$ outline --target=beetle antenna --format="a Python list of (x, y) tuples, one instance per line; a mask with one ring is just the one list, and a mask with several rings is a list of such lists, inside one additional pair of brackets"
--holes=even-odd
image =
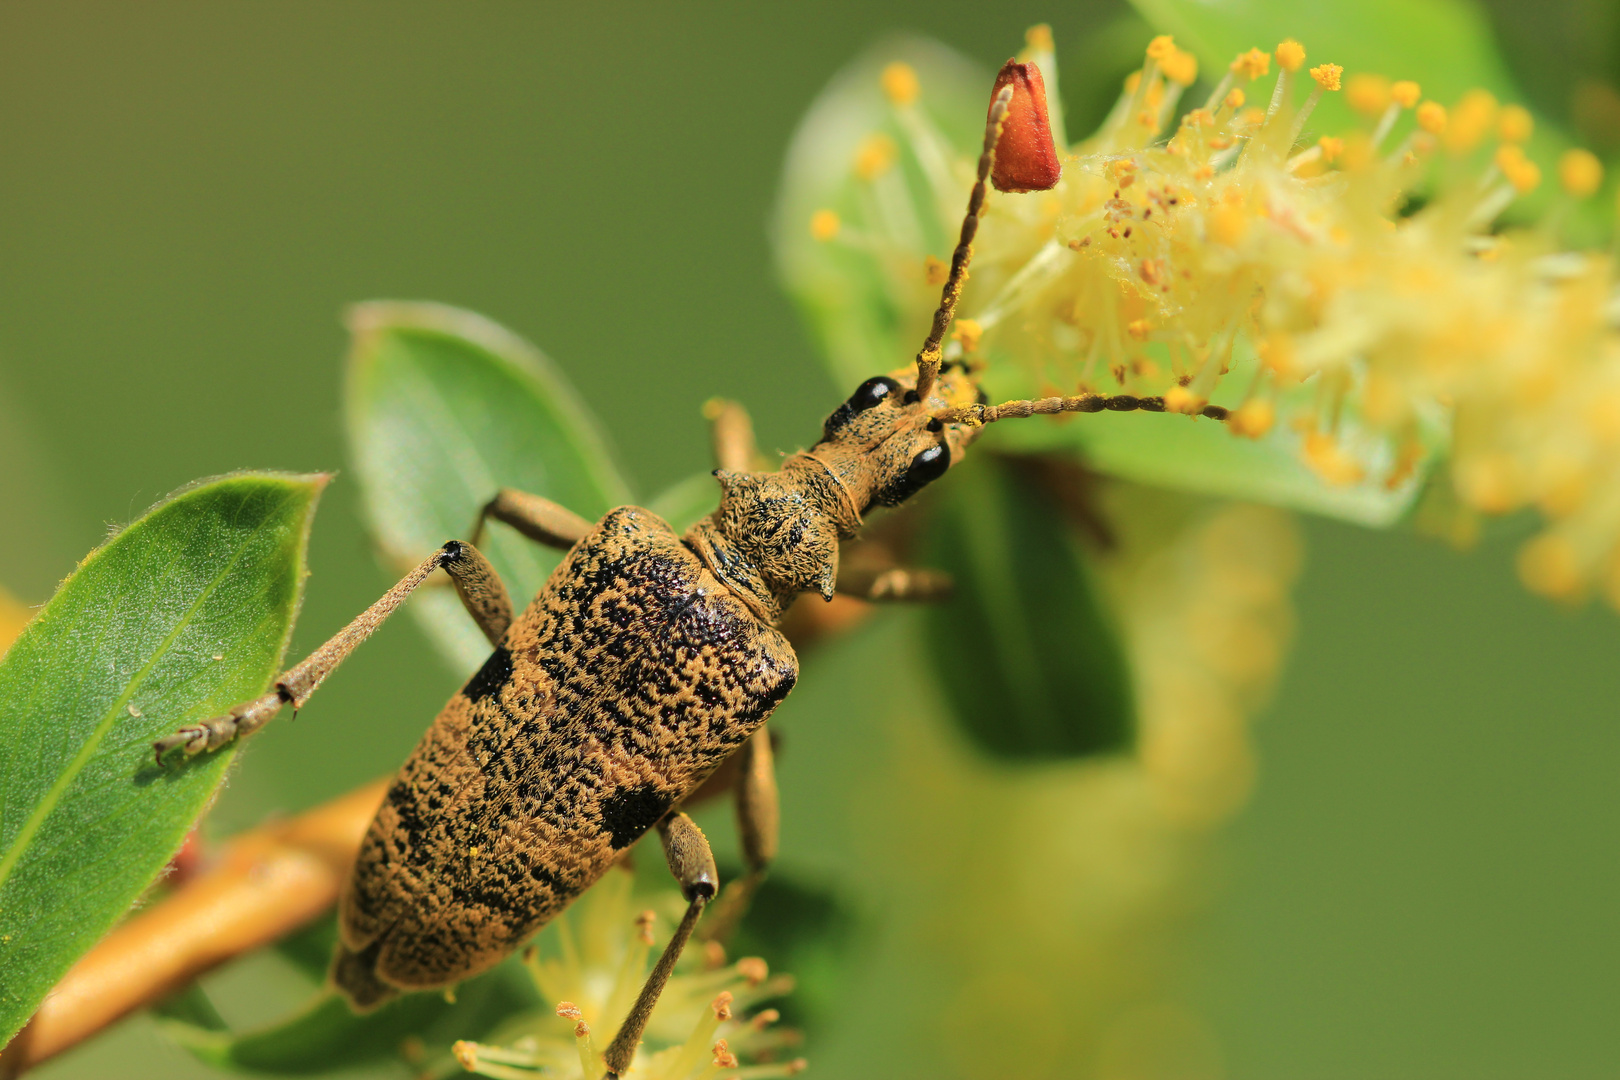
[[(1138, 411), (1167, 412), (1164, 396), (1151, 396), (1082, 394), (1077, 396), (1016, 400), (996, 405), (977, 404), (935, 412), (931, 418), (944, 423), (961, 423), (976, 427), (1001, 420), (1062, 413), (1095, 413), (1105, 411)], [(1196, 413), (1211, 419), (1226, 421), (1230, 411), (1221, 406), (1205, 404)]]
[(918, 374), (915, 392), (919, 401), (926, 401), (941, 368), (943, 342), (961, 295), (986, 194), (986, 185), (992, 172), (997, 144), (1013, 97), (1013, 86), (1008, 84), (995, 95), (987, 120), (982, 151), (978, 161), (976, 177), (940, 301), (933, 318), (932, 328), (916, 358)]

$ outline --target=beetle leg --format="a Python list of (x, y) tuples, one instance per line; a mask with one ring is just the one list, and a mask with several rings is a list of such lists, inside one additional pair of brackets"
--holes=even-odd
[(665, 817), (658, 826), (667, 862), (690, 906), (604, 1056), (608, 1077), (617, 1078), (629, 1067), (651, 1014), (685, 945), (690, 938), (705, 905), (714, 896), (718, 886), (718, 875), (707, 839), (688, 815), (677, 811)]
[(591, 523), (561, 505), (543, 497), (509, 488), (501, 488), (491, 500), (482, 507), (469, 535), (473, 543), (480, 542), (488, 520), (492, 518), (510, 526), (526, 537), (538, 543), (567, 551), (591, 529)]
[(720, 398), (711, 398), (703, 405), (703, 413), (710, 423), (711, 440), (715, 462), (720, 470), (739, 473), (755, 471), (759, 467), (757, 450), (751, 419), (743, 406), (736, 402)]
[(949, 575), (935, 570), (894, 566), (879, 568), (856, 566), (847, 569), (841, 568), (837, 583), (837, 591), (863, 599), (876, 602), (901, 601), (929, 602), (947, 599), (951, 594), (954, 582)]
[(451, 576), (464, 605), (493, 644), (502, 638), (513, 615), (507, 591), (486, 559), (469, 543), (451, 540), (411, 571), (387, 593), (297, 665), (280, 674), (271, 692), (233, 707), (227, 714), (178, 729), (153, 744), (159, 762), (171, 750), (183, 748), (187, 756), (219, 748), (264, 726), (286, 703), (300, 709), (325, 678), (351, 653), (372, 634), (404, 600), (439, 568)]
[(734, 796), (743, 856), (748, 870), (747, 875), (728, 883), (701, 935), (706, 940), (726, 941), (744, 916), (777, 853), (780, 815), (773, 751), (768, 730), (762, 724), (738, 752), (740, 763)]

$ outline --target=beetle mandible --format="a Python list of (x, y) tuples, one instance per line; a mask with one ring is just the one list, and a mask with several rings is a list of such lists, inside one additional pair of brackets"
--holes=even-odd
[[(988, 422), (1063, 412), (1165, 410), (1163, 399), (1087, 394), (987, 405), (966, 363), (944, 361), (942, 346), (961, 293), (989, 182), (1008, 192), (1052, 187), (1058, 176), (1038, 70), (1010, 60), (997, 79), (971, 194), (938, 308), (914, 367), (868, 379), (826, 419), (820, 440), (770, 472), (749, 471), (755, 453), (747, 419), (734, 404), (713, 410), (721, 505), (681, 536), (645, 508), (620, 507), (593, 524), (541, 497), (504, 489), (485, 505), (468, 541), (450, 540), (311, 656), (282, 674), (267, 694), (157, 741), (155, 753), (210, 751), (262, 727), (287, 703), (298, 709), (338, 664), (435, 571), (443, 569), (494, 651), (445, 707), (398, 773), (364, 840), (342, 898), (332, 981), (357, 1009), (371, 1009), (402, 991), (446, 987), (498, 964), (607, 871), (646, 832), (655, 826), (689, 907), (604, 1057), (609, 1077), (627, 1069), (656, 999), (719, 884), (710, 846), (680, 805), (727, 758), (740, 759), (736, 789), (746, 875), (728, 886), (720, 919), (736, 918), (775, 854), (777, 805), (766, 719), (796, 683), (798, 659), (777, 625), (801, 592), (924, 599), (943, 585), (939, 576), (898, 570), (861, 581), (839, 577), (839, 544), (856, 536), (871, 508), (898, 505), (949, 469)], [(515, 618), (507, 591), (475, 544), (491, 517), (568, 554), (530, 605)], [(1225, 409), (1206, 405), (1202, 415), (1225, 420)]]

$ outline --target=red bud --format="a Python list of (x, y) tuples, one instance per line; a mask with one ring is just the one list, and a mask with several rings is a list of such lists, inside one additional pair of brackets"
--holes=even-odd
[(1050, 127), (1044, 81), (1037, 65), (1010, 59), (999, 72), (992, 94), (992, 100), (1005, 86), (1012, 85), (1013, 93), (996, 151), (992, 179), (995, 189), (1005, 192), (1026, 192), (1052, 189), (1060, 179), (1061, 169)]

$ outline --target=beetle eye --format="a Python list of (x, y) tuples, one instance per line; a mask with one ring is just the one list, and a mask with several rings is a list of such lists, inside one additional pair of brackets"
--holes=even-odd
[(879, 376), (864, 381), (843, 404), (829, 416), (824, 424), (823, 440), (830, 439), (856, 415), (875, 407), (886, 400), (899, 389), (899, 384), (893, 379), (886, 376)]
[(878, 376), (865, 381), (856, 389), (847, 402), (853, 412), (863, 412), (880, 404), (900, 387), (894, 379), (884, 376)]
[(929, 483), (943, 475), (951, 466), (951, 453), (948, 445), (942, 442), (923, 449), (912, 459), (904, 475), (878, 494), (876, 501), (882, 505), (893, 506), (898, 505)]
[(908, 482), (919, 488), (943, 475), (948, 469), (951, 463), (951, 454), (947, 444), (941, 443), (926, 448), (915, 456), (907, 470), (906, 478)]

